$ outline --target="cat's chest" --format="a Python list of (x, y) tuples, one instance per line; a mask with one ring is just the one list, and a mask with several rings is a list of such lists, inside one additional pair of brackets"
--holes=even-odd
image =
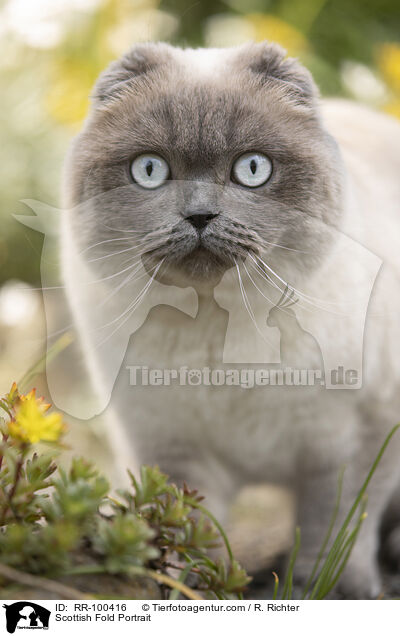
[(208, 367), (213, 368), (222, 364), (224, 347), (228, 320), (227, 313), (214, 302), (210, 302), (194, 319), (175, 308), (164, 305), (154, 308), (143, 326), (130, 341), (125, 358), (128, 364), (146, 365), (151, 368), (176, 369), (186, 365), (191, 368)]
[(114, 405), (132, 438), (133, 444), (141, 443), (157, 456), (157, 449), (182, 446), (206, 453), (214, 453), (227, 464), (233, 464), (250, 478), (290, 481), (296, 457), (304, 446), (317, 447), (320, 454), (325, 445), (332, 447), (337, 436), (337, 425), (324, 424), (322, 445), (314, 423), (334, 411), (344, 400), (317, 386), (272, 386), (257, 384), (256, 373), (267, 369), (266, 365), (223, 363), (223, 354), (229, 315), (217, 306), (211, 305), (208, 311), (200, 312), (195, 319), (173, 308), (165, 306), (155, 307), (141, 329), (131, 338), (113, 395)]

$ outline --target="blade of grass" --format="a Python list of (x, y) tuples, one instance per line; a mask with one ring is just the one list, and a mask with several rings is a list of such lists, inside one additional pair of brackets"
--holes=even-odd
[[(186, 580), (196, 562), (192, 562), (187, 565), (181, 573), (178, 578), (179, 583), (185, 583)], [(177, 600), (178, 597), (180, 592), (179, 589), (176, 588), (170, 591), (169, 600)]]
[(189, 548), (185, 548), (185, 552), (182, 551), (182, 556), (186, 559), (189, 553), (196, 556), (196, 560), (201, 561), (205, 564), (206, 564), (209, 569), (217, 571), (217, 564), (209, 557), (198, 549), (191, 547)]
[(279, 578), (275, 571), (272, 572), (275, 580), (274, 585), (273, 596), (273, 600), (276, 600), (278, 596), (279, 584)]
[(282, 600), (286, 600), (290, 599), (292, 595), (293, 577), (293, 572), (298, 552), (300, 547), (301, 539), (300, 529), (301, 528), (297, 527), (295, 533), (295, 540), (293, 549), (290, 558), (288, 567), (283, 586)]
[(345, 467), (340, 470), (338, 481), (338, 486), (335, 504), (334, 508), (328, 528), (315, 563), (312, 571), (307, 581), (303, 592), (302, 599), (305, 599), (317, 572), (322, 559), (332, 534), (339, 510), (342, 492), (343, 482)]
[(364, 495), (371, 480), (389, 443), (393, 436), (400, 428), (400, 424), (397, 424), (390, 432), (386, 438), (367, 476), (357, 496), (355, 501), (348, 514), (344, 522), (342, 527), (347, 527), (349, 524)]
[(54, 359), (74, 341), (74, 337), (71, 332), (67, 332), (62, 335), (38, 361), (31, 366), (17, 384), (21, 391), (23, 391), (29, 387), (31, 382), (35, 376), (45, 371), (47, 365)]
[(322, 568), (313, 586), (312, 590), (309, 594), (308, 598), (313, 599), (319, 590), (329, 582), (331, 574), (334, 570), (339, 559), (345, 543), (348, 537), (348, 531), (346, 530), (342, 535), (340, 541), (335, 545), (333, 545), (327, 556)]
[(358, 520), (357, 525), (351, 533), (346, 542), (341, 553), (341, 559), (337, 565), (336, 569), (332, 575), (331, 581), (327, 587), (322, 589), (321, 598), (325, 598), (329, 593), (333, 589), (340, 578), (343, 572), (352, 551), (362, 525), (367, 516), (364, 507), (364, 509)]
[[(380, 449), (366, 478), (358, 493), (358, 494), (339, 531), (319, 575), (316, 583), (309, 598), (315, 598), (317, 593), (320, 593), (322, 585), (325, 590), (330, 589), (328, 582), (330, 576), (335, 570), (335, 567), (332, 571), (332, 564), (336, 564), (340, 563), (340, 559), (343, 552), (342, 548), (345, 542), (349, 540), (348, 533), (348, 528), (366, 492), (368, 486), (380, 462), (385, 451), (393, 436), (400, 427), (398, 423), (389, 433)], [(356, 529), (362, 521), (364, 510), (362, 510), (356, 525)], [(324, 598), (324, 596), (319, 595), (319, 598)], [(351, 550), (347, 556), (348, 560)], [(359, 527), (356, 536), (358, 535)]]

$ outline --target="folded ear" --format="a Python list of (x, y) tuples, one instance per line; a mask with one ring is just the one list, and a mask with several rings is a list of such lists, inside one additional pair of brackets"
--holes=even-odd
[(108, 67), (99, 77), (92, 93), (92, 98), (95, 104), (103, 104), (117, 97), (136, 80), (157, 68), (167, 63), (171, 56), (169, 45), (162, 43), (143, 43), (135, 46), (122, 57), (111, 63)]
[(319, 95), (318, 90), (309, 71), (299, 63), (297, 59), (286, 56), (286, 52), (283, 48), (276, 44), (265, 42), (248, 46), (243, 51), (242, 61), (264, 84), (280, 83), (286, 91), (288, 96), (303, 106), (315, 106)]

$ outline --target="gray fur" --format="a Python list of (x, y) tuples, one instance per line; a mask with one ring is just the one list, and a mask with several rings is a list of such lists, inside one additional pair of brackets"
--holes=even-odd
[[(308, 71), (273, 44), (251, 45), (214, 54), (220, 61), (213, 71), (204, 73), (191, 66), (194, 54), (162, 44), (138, 45), (103, 72), (94, 90), (92, 110), (67, 159), (64, 202), (72, 211), (66, 223), (72, 239), (64, 255), (68, 291), (92, 367), (100, 367), (106, 374), (107, 360), (92, 344), (90, 330), (82, 327), (83, 308), (75, 298), (74, 281), (81, 275), (74, 268), (71, 244), (79, 251), (130, 230), (153, 243), (150, 265), (165, 257), (168, 267), (160, 281), (195, 288), (199, 295), (199, 311), (195, 321), (167, 305), (156, 307), (128, 347), (123, 364), (142, 364), (160, 368), (174, 368), (178, 365), (221, 367), (221, 357), (228, 316), (213, 299), (213, 290), (228, 269), (248, 254), (261, 255), (293, 286), (306, 279), (315, 280), (315, 286), (343, 284), (358, 289), (352, 262), (345, 271), (325, 273), (334, 244), (331, 229), (343, 230), (385, 258), (376, 235), (363, 232), (357, 218), (372, 219), (377, 206), (392, 210), (387, 191), (380, 198), (364, 173), (366, 202), (354, 204), (348, 197), (352, 182), (352, 153), (363, 155), (362, 142), (351, 143), (345, 108), (335, 107), (328, 126), (321, 112), (317, 90)], [(390, 367), (387, 355), (389, 337), (397, 344), (398, 328), (376, 321), (368, 329), (370, 349), (364, 387), (357, 391), (330, 391), (312, 386), (301, 391), (271, 387), (267, 391), (204, 387), (194, 392), (163, 387), (138, 388), (133, 396), (122, 370), (113, 395), (113, 410), (140, 462), (157, 463), (177, 480), (184, 480), (206, 492), (209, 504), (222, 517), (237, 489), (250, 481), (276, 481), (296, 489), (303, 542), (298, 571), (299, 578), (307, 578), (332, 512), (340, 466), (348, 464), (339, 519), (343, 519), (384, 438), (398, 417), (398, 383), (400, 372), (396, 362)], [(394, 442), (371, 487), (368, 520), (342, 580), (342, 593), (349, 598), (370, 598), (380, 592), (376, 557), (380, 519), (399, 481), (398, 443)], [(129, 178), (129, 160), (146, 151), (162, 155), (171, 167), (172, 181), (155, 191), (144, 191)], [(230, 181), (232, 163), (240, 154), (254, 150), (266, 154), (273, 162), (272, 178), (264, 185), (252, 191)], [(353, 120), (381, 130), (382, 150), (400, 137), (398, 126), (362, 110)], [(196, 232), (185, 218), (199, 210), (207, 210), (216, 215), (203, 234), (203, 249), (198, 249)], [(92, 265), (100, 276), (111, 274), (123, 260), (124, 254), (116, 261), (109, 258)], [(353, 346), (351, 330), (329, 336), (344, 352)], [(114, 298), (117, 314), (126, 306), (127, 298), (122, 292)], [(396, 172), (392, 161), (385, 173), (386, 182), (394, 185)], [(388, 295), (377, 293), (381, 309), (389, 296), (393, 304), (393, 286)], [(382, 379), (389, 367), (386, 395), (383, 399)], [(116, 248), (106, 243), (99, 251), (104, 256)], [(336, 140), (342, 130), (343, 159)], [(392, 267), (398, 268), (397, 253), (393, 247)], [(310, 369), (317, 364), (308, 351)]]

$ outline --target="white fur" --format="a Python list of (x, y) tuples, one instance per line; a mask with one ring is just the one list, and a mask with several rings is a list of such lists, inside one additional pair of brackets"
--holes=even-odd
[[(220, 514), (239, 486), (251, 481), (273, 481), (299, 487), (302, 461), (315, 476), (315, 506), (322, 511), (327, 500), (334, 501), (338, 467), (348, 460), (351, 476), (354, 463), (359, 463), (348, 492), (350, 502), (375, 454), (376, 446), (364, 446), (364, 438), (373, 433), (379, 441), (399, 418), (400, 344), (400, 213), (400, 125), (395, 121), (356, 105), (332, 101), (324, 104), (323, 113), (327, 129), (339, 143), (347, 174), (347, 191), (342, 232), (382, 258), (384, 264), (372, 296), (365, 336), (365, 368), (363, 388), (357, 391), (336, 392), (318, 388), (299, 391), (287, 388), (247, 391), (223, 389), (210, 391), (202, 386), (195, 390), (130, 389), (126, 371), (122, 369), (115, 390), (113, 409), (117, 408), (124, 432), (117, 453), (120, 463), (126, 464), (136, 447), (141, 462), (158, 463), (173, 475), (190, 474), (191, 484), (207, 494), (209, 504)], [(186, 350), (185, 364), (199, 368), (203, 366), (218, 367), (221, 362), (213, 358), (213, 323), (219, 311), (211, 305), (199, 319), (197, 332), (187, 345), (184, 332), (179, 342), (162, 339), (155, 343), (144, 338), (129, 345), (124, 364), (144, 364), (156, 368), (173, 368), (183, 364), (178, 353)], [(69, 295), (95, 382), (99, 392), (116, 350), (94, 348), (91, 328), (96, 321), (97, 306), (86, 307), (76, 292), (75, 281), (82, 279), (83, 271), (70, 236), (67, 214), (64, 220), (64, 271)], [(355, 294), (366, 284), (361, 263), (349, 263), (338, 272), (328, 259), (312, 281), (311, 288), (317, 297), (322, 289), (332, 298), (337, 298), (345, 287)], [(340, 330), (328, 319), (321, 334), (333, 351), (339, 349), (345, 356), (354, 349), (360, 323), (350, 315)], [(226, 51), (190, 50), (175, 54), (185, 60), (186, 68), (195, 74), (212, 75), (221, 69)], [(351, 590), (353, 573), (362, 570), (357, 579), (360, 593), (375, 594), (368, 580), (375, 577), (372, 561), (355, 551), (349, 577)], [(233, 309), (236, 302), (236, 340), (241, 343), (249, 328), (242, 323), (242, 300), (232, 287)], [(375, 525), (361, 547), (374, 555)], [(174, 328), (175, 313), (166, 309), (162, 326)], [(254, 311), (266, 314), (265, 301), (253, 297)], [(400, 461), (391, 465), (391, 489), (398, 476)], [(389, 497), (371, 493), (372, 508)], [(303, 314), (308, 330), (313, 331), (313, 314)], [(327, 487), (322, 485), (329, 468), (334, 476)], [(129, 338), (129, 326), (120, 335), (126, 346)], [(378, 420), (372, 429), (368, 423), (369, 414)]]
[(209, 49), (199, 48), (197, 49), (174, 49), (174, 54), (180, 62), (186, 68), (187, 72), (196, 77), (201, 77), (212, 78), (223, 72), (224, 64), (225, 60), (229, 58), (231, 49), (223, 49), (211, 48)]

